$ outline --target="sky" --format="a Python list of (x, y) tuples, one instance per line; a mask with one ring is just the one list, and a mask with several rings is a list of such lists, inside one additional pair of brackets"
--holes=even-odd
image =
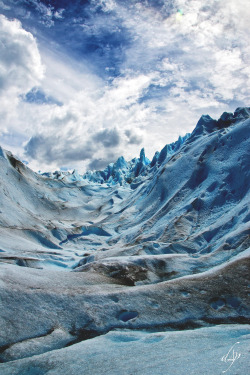
[(43, 0), (0, 0), (0, 146), (11, 151), (34, 170), (47, 171), (76, 168), (81, 172), (90, 169), (102, 169), (122, 155), (128, 160), (138, 156), (144, 146), (147, 157), (151, 159), (156, 151), (192, 131), (203, 113), (217, 119), (224, 111), (233, 112), (239, 106), (250, 106), (250, 44), (249, 30), (250, 8), (247, 0)]

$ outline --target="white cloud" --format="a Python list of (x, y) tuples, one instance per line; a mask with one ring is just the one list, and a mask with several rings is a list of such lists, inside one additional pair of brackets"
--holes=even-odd
[[(244, 96), (246, 86), (249, 86), (249, 78), (247, 72), (249, 53), (249, 47), (246, 41), (248, 37), (248, 29), (247, 24), (249, 17), (249, 9), (244, 12), (245, 1), (236, 2), (232, 0), (228, 1), (226, 7), (224, 0), (205, 1), (192, 0), (188, 1), (175, 1), (175, 6), (165, 19), (163, 9), (160, 14), (154, 10), (135, 7), (130, 10), (119, 8), (119, 17), (123, 16), (125, 23), (130, 30), (134, 30), (134, 42), (126, 52), (126, 61), (124, 61), (124, 69), (141, 69), (148, 72), (152, 70), (160, 75), (154, 81), (154, 85), (169, 86), (166, 99), (157, 97), (158, 104), (166, 102), (166, 110), (171, 107), (177, 109), (173, 103), (179, 104), (184, 114), (188, 108), (192, 108), (195, 115), (200, 109), (211, 110), (213, 115), (221, 110), (229, 109), (226, 103), (242, 100), (249, 101), (249, 96)], [(183, 15), (176, 21), (177, 8), (182, 9)]]
[(16, 109), (20, 100), (19, 95), (28, 91), (35, 85), (39, 84), (44, 74), (44, 68), (41, 62), (40, 56), (35, 39), (31, 33), (25, 31), (22, 27), (19, 21), (15, 20), (10, 21), (2, 15), (0, 15), (0, 93), (1, 105), (0, 114), (2, 121), (0, 132), (10, 132), (15, 127)]
[[(37, 107), (39, 121), (32, 116), (33, 128), (29, 130), (31, 137), (26, 146), (27, 157), (34, 158), (39, 162), (40, 169), (49, 169), (56, 164), (57, 168), (62, 164), (70, 167), (76, 165), (81, 169), (91, 164), (91, 160), (102, 160), (107, 163), (113, 161), (125, 152), (130, 158), (134, 157), (134, 152), (138, 152), (138, 145), (143, 141), (142, 130), (148, 126), (148, 110), (143, 103), (139, 104), (138, 100), (151, 81), (151, 77), (140, 75), (133, 77), (116, 78), (111, 85), (102, 87), (101, 93), (97, 96), (95, 91), (83, 90), (75, 93), (74, 98), (60, 107), (54, 105), (46, 106), (46, 116), (42, 111), (41, 105)], [(26, 103), (25, 108), (27, 117), (31, 106)], [(37, 162), (30, 162), (33, 167), (37, 167)], [(50, 159), (56, 162), (49, 167)]]
[(0, 46), (1, 44), (0, 53), (0, 95), (7, 93), (19, 94), (25, 92), (32, 88), (33, 86), (38, 84), (43, 77), (44, 71), (40, 56), (35, 39), (32, 34), (23, 29), (20, 22), (16, 20), (11, 21), (2, 15), (0, 15)]
[(116, 8), (116, 4), (115, 0), (92, 0), (91, 2), (97, 7), (99, 6), (105, 12), (109, 12), (115, 9)]
[[(248, 64), (250, 53), (248, 42), (248, 30), (249, 10), (244, 8), (244, 0), (228, 0), (226, 6), (223, 0), (202, 1), (198, 0), (178, 0), (166, 3), (160, 10), (150, 6), (150, 2), (126, 2), (111, 0), (91, 1), (105, 12), (104, 19), (99, 13), (96, 19), (96, 35), (100, 37), (100, 30), (123, 31), (130, 42), (121, 47), (121, 53), (124, 58), (123, 62), (119, 65), (120, 75), (109, 80), (97, 76), (90, 64), (83, 60), (77, 62), (70, 58), (53, 43), (39, 44), (40, 54), (34, 37), (23, 29), (18, 21), (8, 21), (5, 17), (1, 18), (2, 32), (0, 38), (9, 47), (5, 54), (0, 56), (0, 89), (2, 86), (2, 102), (6, 103), (5, 122), (7, 131), (23, 131), (30, 139), (26, 138), (26, 152), (32, 167), (36, 169), (51, 170), (63, 166), (83, 168), (89, 165), (93, 166), (104, 165), (122, 154), (128, 159), (138, 155), (140, 147), (145, 147), (147, 156), (152, 157), (155, 151), (161, 149), (165, 144), (176, 140), (178, 136), (192, 130), (199, 117), (204, 113), (217, 117), (226, 110), (233, 111), (235, 103), (244, 104), (249, 99), (249, 69)], [(63, 106), (51, 105), (39, 105), (20, 102), (19, 95), (28, 91), (39, 83), (44, 92), (62, 102)], [(44, 76), (40, 53), (47, 69)], [(11, 103), (4, 91), (12, 92)], [(176, 17), (177, 9), (182, 9), (182, 14)], [(12, 61), (12, 69), (8, 63), (8, 59)], [(90, 32), (94, 34), (95, 30), (94, 25)], [(118, 20), (121, 28), (117, 29)]]

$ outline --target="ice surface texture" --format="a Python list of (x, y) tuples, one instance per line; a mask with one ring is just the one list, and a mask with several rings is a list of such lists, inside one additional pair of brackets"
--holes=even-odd
[(241, 356), (227, 372), (233, 374), (247, 374), (247, 341), (249, 333), (249, 217), (249, 185), (250, 179), (249, 158), (250, 108), (238, 108), (234, 114), (224, 113), (218, 121), (207, 115), (202, 116), (192, 134), (166, 146), (149, 161), (142, 150), (139, 157), (128, 162), (122, 157), (102, 171), (88, 172), (82, 176), (77, 172), (40, 175), (33, 172), (9, 152), (0, 148), (0, 304), (0, 374), (77, 374), (148, 374), (153, 372), (157, 374), (215, 374), (226, 370), (230, 363), (220, 360), (238, 340)]
[[(223, 374), (223, 371), (230, 374), (247, 375), (249, 370), (249, 325), (223, 325), (215, 327), (198, 329), (190, 331), (148, 333), (139, 331), (123, 330), (117, 330), (91, 340), (81, 342), (70, 347), (30, 358), (8, 363), (2, 365), (2, 370), (5, 375), (16, 375), (23, 374), (28, 375), (39, 374), (46, 374), (51, 375), (67, 373), (73, 375), (83, 374), (88, 375), (115, 375), (119, 374), (123, 375), (132, 374), (149, 375), (154, 374), (158, 375), (167, 374), (182, 375), (186, 374), (199, 375)], [(224, 361), (223, 360), (233, 345), (235, 360), (233, 364), (227, 360), (232, 359), (232, 350)]]

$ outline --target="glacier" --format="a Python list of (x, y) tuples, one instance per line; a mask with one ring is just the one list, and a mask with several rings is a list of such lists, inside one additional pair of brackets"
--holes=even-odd
[[(216, 121), (206, 114), (201, 117), (193, 132), (166, 146), (149, 161), (143, 148), (139, 157), (128, 161), (121, 157), (102, 171), (89, 171), (82, 175), (78, 171), (36, 174), (7, 150), (0, 148), (0, 302), (0, 374), (114, 374), (210, 374), (226, 372), (230, 374), (247, 374), (249, 365), (250, 312), (249, 305), (249, 247), (250, 123), (250, 107), (236, 109), (234, 113), (225, 113)], [(239, 355), (232, 359), (230, 348)]]
[(151, 161), (146, 157), (144, 147), (140, 152), (140, 158), (135, 158), (128, 162), (125, 160), (123, 156), (119, 157), (115, 163), (110, 163), (103, 171), (87, 171), (84, 175), (80, 175), (76, 169), (72, 173), (61, 171), (56, 171), (52, 173), (43, 173), (44, 176), (56, 179), (62, 179), (68, 182), (87, 180), (91, 182), (102, 184), (104, 183), (114, 185), (118, 183), (121, 185), (128, 183), (137, 182), (138, 178), (149, 173), (151, 168), (157, 164), (161, 165), (166, 158), (169, 157), (178, 150), (185, 141), (190, 135), (188, 132), (184, 137), (179, 136), (179, 139), (174, 143), (167, 145), (159, 152), (157, 151)]

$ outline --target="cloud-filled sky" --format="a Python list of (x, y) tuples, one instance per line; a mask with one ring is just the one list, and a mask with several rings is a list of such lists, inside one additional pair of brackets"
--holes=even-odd
[(249, 30), (250, 8), (247, 0), (54, 0), (0, 0), (0, 144), (28, 163), (35, 170), (47, 171), (62, 168), (77, 169), (81, 171), (88, 169), (101, 169), (122, 155), (128, 160), (138, 155), (143, 146), (149, 159), (157, 151), (193, 129), (201, 114), (208, 114), (217, 119), (224, 111), (233, 112), (236, 107), (250, 105), (250, 46)]

